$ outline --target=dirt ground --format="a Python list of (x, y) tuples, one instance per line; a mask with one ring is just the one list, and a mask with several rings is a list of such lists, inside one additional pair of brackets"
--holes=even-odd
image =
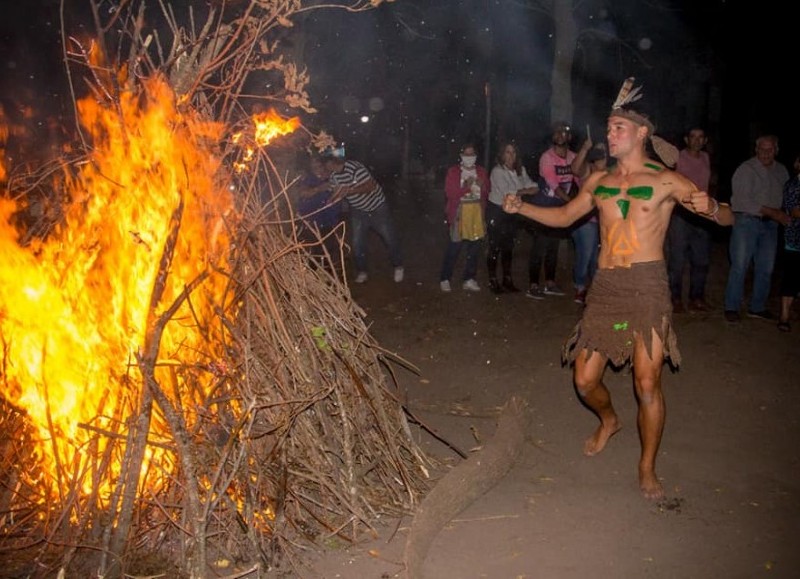
[[(400, 284), (393, 283), (384, 248), (375, 237), (371, 247), (371, 277), (367, 284), (351, 286), (354, 298), (366, 311), (372, 331), (382, 345), (419, 367), (419, 374), (398, 368), (399, 388), (407, 398), (409, 408), (442, 437), (468, 454), (479, 453), (495, 432), (499, 410), (512, 395), (526, 399), (531, 417), (522, 454), (508, 474), (444, 526), (431, 544), (422, 568), (425, 579), (510, 578), (792, 578), (800, 576), (800, 453), (798, 449), (800, 398), (800, 323), (795, 309), (793, 333), (779, 333), (774, 323), (745, 318), (738, 324), (727, 323), (722, 316), (722, 294), (727, 270), (725, 234), (717, 236), (707, 296), (715, 311), (674, 316), (684, 364), (676, 371), (665, 366), (663, 381), (668, 417), (656, 467), (667, 496), (656, 504), (640, 497), (636, 474), (639, 447), (630, 369), (608, 370), (605, 378), (624, 426), (600, 455), (588, 459), (581, 454), (583, 441), (596, 426), (596, 418), (579, 403), (571, 382), (571, 370), (560, 365), (560, 346), (582, 312), (570, 295), (537, 301), (520, 294), (492, 295), (486, 288), (485, 266), (480, 262), (481, 293), (463, 292), (457, 282), (451, 295), (439, 292), (438, 273), (446, 239), (436, 192), (416, 193), (412, 190), (395, 197), (399, 227), (403, 230), (407, 278)], [(381, 524), (378, 537), (356, 545), (338, 545), (310, 559), (308, 577), (375, 579), (403, 577), (403, 551), (412, 519)], [(417, 429), (420, 443), (449, 468), (464, 462), (456, 452)], [(528, 236), (521, 232), (515, 260), (515, 279), (522, 288), (527, 282)], [(571, 246), (564, 241), (557, 280), (564, 289), (570, 289)], [(777, 313), (778, 298), (774, 296), (770, 307)], [(454, 282), (460, 281), (461, 262)]]

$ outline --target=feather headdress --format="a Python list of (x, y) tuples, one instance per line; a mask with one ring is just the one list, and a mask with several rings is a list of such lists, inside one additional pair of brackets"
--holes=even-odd
[(635, 77), (628, 77), (623, 83), (618, 94), (616, 99), (612, 105), (612, 110), (617, 109), (634, 102), (638, 100), (642, 97), (641, 86), (633, 88)]
[(674, 167), (678, 157), (678, 148), (664, 139), (655, 135), (655, 126), (647, 115), (634, 109), (631, 104), (641, 99), (643, 95), (640, 87), (634, 87), (635, 77), (628, 77), (623, 83), (613, 104), (610, 115), (625, 118), (648, 128), (648, 136), (651, 140), (655, 152), (667, 166)]
[(633, 88), (635, 77), (629, 77), (624, 81), (615, 101), (612, 105), (612, 109), (609, 116), (616, 116), (625, 118), (648, 128), (648, 136), (651, 138), (655, 131), (655, 126), (648, 116), (632, 107), (631, 104), (642, 98), (641, 86)]

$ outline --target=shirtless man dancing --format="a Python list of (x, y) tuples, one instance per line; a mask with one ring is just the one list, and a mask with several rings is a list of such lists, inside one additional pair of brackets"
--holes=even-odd
[(631, 90), (633, 80), (628, 78), (608, 117), (607, 134), (609, 154), (618, 161), (610, 170), (594, 173), (586, 180), (575, 198), (564, 206), (544, 208), (525, 203), (513, 194), (505, 198), (503, 209), (552, 227), (567, 227), (594, 208), (598, 208), (601, 244), (597, 273), (589, 290), (583, 315), (562, 351), (563, 360), (574, 364), (574, 384), (583, 401), (599, 417), (600, 425), (585, 442), (584, 455), (592, 456), (602, 451), (608, 441), (622, 426), (612, 405), (610, 395), (602, 380), (608, 362), (618, 368), (631, 360), (638, 408), (637, 419), (641, 445), (638, 471), (641, 494), (648, 499), (663, 499), (664, 491), (655, 471), (655, 463), (665, 421), (665, 407), (661, 384), (661, 370), (667, 356), (675, 367), (681, 362), (676, 337), (671, 325), (672, 306), (663, 251), (664, 239), (675, 203), (681, 203), (689, 210), (723, 225), (733, 224), (733, 215), (729, 206), (719, 203), (695, 187), (691, 181), (646, 156), (646, 142), (653, 137), (654, 126), (647, 116), (630, 106), (639, 89)]

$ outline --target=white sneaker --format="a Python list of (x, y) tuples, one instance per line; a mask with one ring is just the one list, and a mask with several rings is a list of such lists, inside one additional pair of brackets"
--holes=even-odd
[(394, 280), (397, 284), (398, 283), (402, 282), (404, 278), (404, 269), (401, 265), (400, 267), (395, 267), (394, 270)]
[(355, 279), (355, 283), (360, 284), (365, 283), (368, 279), (368, 274), (365, 272), (359, 272), (356, 277)]
[(451, 292), (451, 286), (449, 280), (443, 280), (441, 281), (440, 282), (440, 288), (442, 292)]
[(480, 291), (480, 287), (477, 282), (473, 279), (469, 279), (463, 283), (462, 288), (467, 291), (477, 292)]

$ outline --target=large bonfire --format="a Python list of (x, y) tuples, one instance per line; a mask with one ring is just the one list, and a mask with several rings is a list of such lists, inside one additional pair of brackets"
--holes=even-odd
[[(312, 113), (304, 88), (307, 77), (263, 47), (266, 33), (301, 9), (301, 3), (252, 2), (229, 21), (212, 7), (202, 32), (182, 29), (172, 10), (162, 10), (188, 63), (166, 57), (142, 28), (143, 2), (128, 2), (113, 17), (128, 62), (105, 58), (97, 43), (71, 45), (72, 59), (89, 73), (91, 93), (75, 101), (81, 131), (69, 150), (36, 171), (0, 166), (0, 329), (3, 383), (0, 418), (0, 551), (9, 571), (24, 576), (120, 576), (142, 571), (197, 577), (264, 570), (294, 557), (295, 547), (335, 536), (355, 541), (381, 515), (408, 512), (425, 487), (426, 460), (414, 443), (401, 405), (392, 393), (387, 356), (370, 337), (360, 311), (332, 267), (310, 267), (306, 248), (297, 243), (287, 196), (292, 183), (269, 149), (302, 123), (272, 111), (252, 118), (237, 116), (232, 89), (254, 71), (279, 71), (285, 79), (284, 103)], [(303, 132), (309, 147), (330, 144), (327, 135)], [(368, 8), (375, 1), (349, 4), (350, 9)], [(1, 148), (12, 128), (4, 126)], [(300, 138), (282, 146), (297, 147)]]

